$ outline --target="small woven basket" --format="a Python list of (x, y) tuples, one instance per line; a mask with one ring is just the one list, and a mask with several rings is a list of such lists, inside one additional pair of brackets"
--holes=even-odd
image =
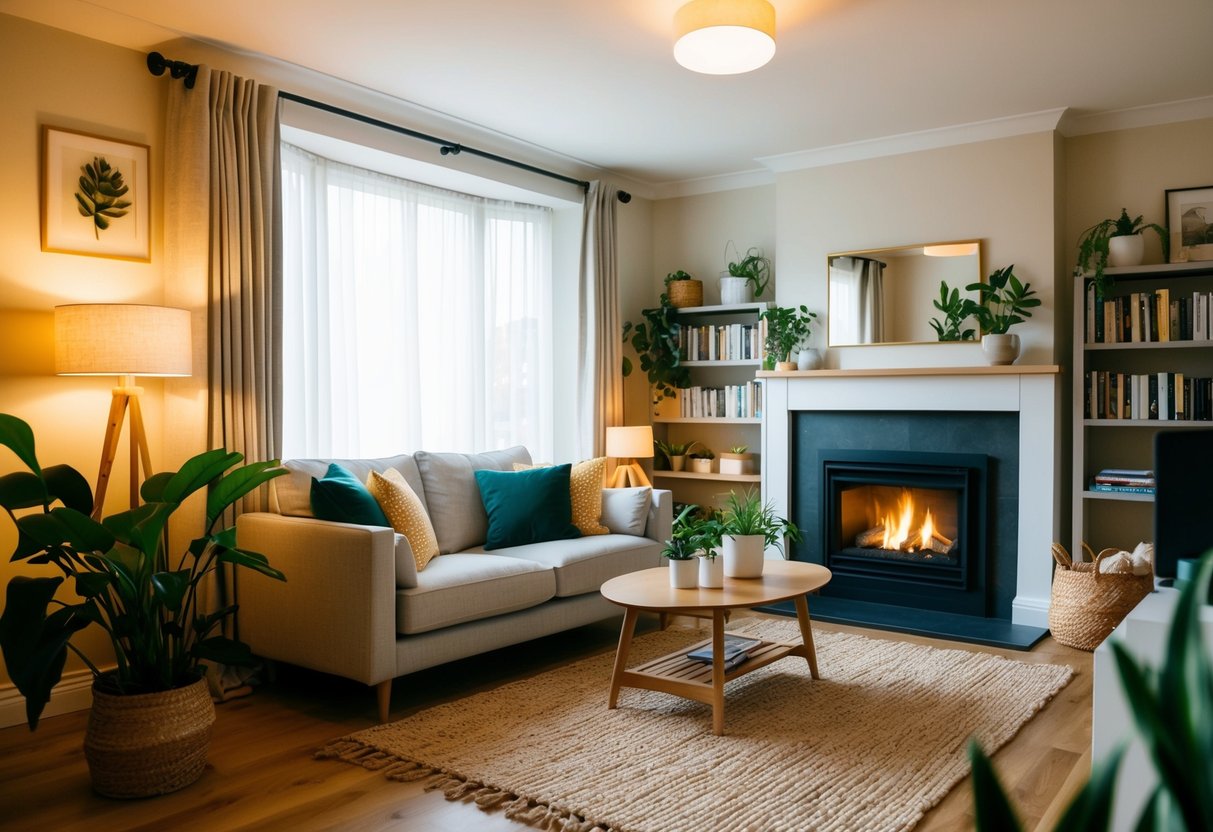
[(671, 281), (667, 287), (667, 291), (670, 303), (675, 308), (695, 307), (703, 305), (703, 282), (694, 278), (690, 280), (679, 280)]
[(1052, 546), (1053, 556), (1060, 568), (1054, 571), (1051, 602), (1048, 617), (1050, 629), (1055, 640), (1061, 644), (1085, 651), (1093, 651), (1143, 598), (1153, 590), (1153, 574), (1139, 575), (1120, 573), (1100, 573), (1099, 564), (1106, 556), (1117, 553), (1117, 549), (1105, 549), (1096, 556), (1084, 542), (1083, 546), (1092, 562), (1074, 562), (1064, 546), (1055, 542)]

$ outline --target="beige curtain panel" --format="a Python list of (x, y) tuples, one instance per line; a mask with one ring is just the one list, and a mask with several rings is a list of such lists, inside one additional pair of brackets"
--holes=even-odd
[(606, 427), (622, 424), (623, 413), (622, 346), (620, 318), (618, 308), (618, 278), (616, 248), (616, 212), (618, 189), (593, 180), (586, 193), (584, 205), (579, 296), (578, 363), (579, 375), (577, 405), (580, 452), (581, 457), (604, 456)]

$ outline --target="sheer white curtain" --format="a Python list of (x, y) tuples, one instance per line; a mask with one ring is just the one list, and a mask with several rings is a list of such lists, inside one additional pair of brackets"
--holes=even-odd
[(829, 271), (830, 307), (830, 341), (837, 344), (864, 344), (879, 343), (884, 340), (884, 318), (883, 263), (872, 259), (853, 257), (836, 257), (831, 260)]
[(551, 210), (457, 194), (334, 162), (283, 143), (284, 310), (283, 451), (285, 457), (371, 457), (421, 449), (475, 451), (525, 444), (537, 460), (552, 457)]

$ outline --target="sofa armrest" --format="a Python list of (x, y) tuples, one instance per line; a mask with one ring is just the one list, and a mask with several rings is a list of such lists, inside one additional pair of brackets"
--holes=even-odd
[(395, 631), (395, 534), (391, 528), (364, 526), (266, 513), (248, 513), (237, 518), (237, 539), (240, 547), (266, 555), (271, 565), (285, 574), (285, 583), (245, 570), (240, 576), (237, 595), (240, 638), (258, 655), (375, 685), (396, 676)]
[(651, 498), (644, 536), (664, 545), (671, 535), (673, 518), (672, 512), (673, 502), (671, 491), (654, 488), (651, 493)]

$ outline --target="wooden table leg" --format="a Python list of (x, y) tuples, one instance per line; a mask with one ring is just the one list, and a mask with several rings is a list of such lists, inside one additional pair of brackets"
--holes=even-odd
[(713, 613), (712, 621), (713, 637), (713, 701), (712, 705), (713, 715), (713, 733), (718, 736), (724, 735), (724, 622), (725, 618), (723, 610), (715, 609)]
[(802, 642), (807, 652), (806, 656), (813, 680), (820, 679), (819, 675), (814, 643), (811, 628), (811, 623), (806, 596), (800, 595), (795, 598), (795, 604), (799, 626), (801, 632)]
[(629, 606), (625, 612), (613, 672), (609, 697), (608, 709), (616, 709), (623, 673), (626, 668), (626, 664), (638, 617), (638, 609)]

